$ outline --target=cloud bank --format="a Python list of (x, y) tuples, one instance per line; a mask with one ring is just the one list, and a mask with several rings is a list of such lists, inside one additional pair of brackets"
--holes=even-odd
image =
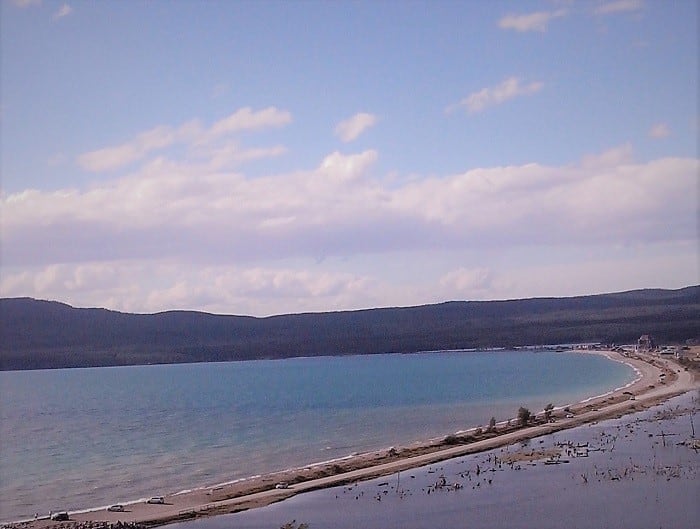
[(48, 191), (28, 190), (2, 197), (4, 262), (19, 265), (77, 261), (84, 259), (124, 259), (163, 256), (192, 261), (193, 248), (207, 260), (241, 260), (368, 253), (438, 246), (557, 244), (573, 240), (581, 244), (604, 241), (642, 241), (694, 237), (695, 198), (686, 191), (693, 188), (699, 167), (695, 159), (666, 158), (638, 164), (631, 161), (629, 145), (598, 155), (586, 157), (578, 164), (555, 167), (533, 164), (475, 169), (460, 173), (389, 185), (371, 172), (378, 155), (374, 149), (352, 154), (330, 153), (315, 168), (249, 179), (238, 172), (201, 171), (202, 166), (191, 166), (159, 158), (144, 165), (138, 172), (89, 188)]
[[(410, 304), (463, 297), (480, 298), (511, 297), (542, 272), (511, 270), (507, 275), (477, 258), (458, 266), (436, 267), (425, 282), (404, 284), (388, 270), (343, 266), (343, 262), (408, 263), (406, 255), (424, 255), (436, 261), (440, 255), (501, 255), (535, 247), (556, 253), (568, 248), (596, 253), (601, 248), (672, 247), (691, 254), (696, 243), (697, 194), (698, 159), (669, 157), (637, 162), (628, 143), (565, 165), (529, 164), (474, 168), (459, 173), (406, 178), (378, 173), (379, 151), (329, 152), (315, 166), (278, 173), (249, 176), (239, 170), (239, 162), (283, 153), (284, 147), (241, 147), (232, 135), (291, 123), (291, 114), (271, 107), (262, 111), (242, 109), (206, 128), (196, 122), (152, 128), (117, 146), (103, 148), (78, 157), (86, 170), (113, 170), (136, 164), (115, 177), (82, 187), (49, 191), (30, 189), (0, 196), (3, 275), (0, 282), (2, 296), (30, 295), (136, 311), (154, 311), (177, 307), (255, 314)], [(515, 83), (471, 101), (478, 109), (535, 89)], [(646, 259), (634, 268), (652, 279), (670, 263), (682, 270), (689, 260), (673, 264), (677, 253), (658, 261)], [(543, 294), (556, 283), (554, 272), (541, 287)], [(621, 278), (634, 276), (629, 270), (620, 270)], [(585, 275), (583, 267), (569, 273)]]

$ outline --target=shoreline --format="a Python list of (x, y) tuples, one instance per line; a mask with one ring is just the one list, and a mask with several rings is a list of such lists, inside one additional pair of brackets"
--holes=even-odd
[(591, 350), (589, 351), (580, 351), (589, 354), (596, 354), (608, 358), (609, 360), (623, 364), (631, 368), (636, 374), (636, 378), (623, 386), (618, 387), (599, 395), (585, 398), (579, 402), (568, 405), (570, 406), (574, 406), (587, 403), (598, 399), (602, 399), (621, 391), (623, 392), (629, 388), (632, 387), (644, 378), (644, 374), (640, 367), (629, 361), (629, 357), (625, 357), (620, 354), (605, 350)]
[[(658, 357), (628, 357), (612, 351), (579, 351), (583, 353), (600, 354), (614, 361), (625, 363), (634, 369), (639, 376), (628, 384), (601, 395), (588, 398), (580, 402), (554, 408), (552, 415), (556, 421), (552, 423), (543, 423), (541, 411), (532, 412), (539, 423), (524, 428), (506, 426), (512, 421), (503, 421), (497, 424), (494, 432), (477, 432), (478, 428), (472, 428), (449, 435), (400, 447), (394, 447), (346, 456), (297, 468), (237, 480), (208, 487), (185, 490), (166, 496), (164, 505), (148, 505), (143, 502), (125, 503), (125, 512), (110, 512), (93, 508), (71, 513), (69, 522), (58, 522), (42, 519), (5, 524), (1, 527), (69, 527), (78, 523), (83, 527), (107, 527), (118, 522), (127, 522), (149, 527), (266, 506), (304, 492), (366, 480), (429, 464), (510, 444), (604, 419), (617, 417), (646, 408), (698, 387), (695, 373), (686, 371), (672, 360)], [(280, 482), (289, 483), (289, 488), (274, 488)]]
[(291, 520), (303, 521), (313, 528), (354, 529), (361, 527), (399, 527), (407, 529), (464, 528), (466, 519), (471, 529), (559, 529), (564, 519), (581, 529), (621, 526), (648, 529), (669, 528), (696, 529), (698, 519), (696, 486), (700, 473), (697, 456), (698, 440), (693, 430), (692, 417), (700, 412), (700, 392), (694, 390), (649, 408), (626, 415), (544, 435), (538, 438), (446, 460), (388, 476), (312, 492), (288, 501), (219, 518), (208, 518), (172, 525), (172, 529), (221, 529), (232, 527), (251, 529), (269, 529), (282, 526)]

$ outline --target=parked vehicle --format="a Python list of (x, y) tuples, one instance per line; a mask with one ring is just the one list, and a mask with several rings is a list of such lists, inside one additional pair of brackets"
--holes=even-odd
[(54, 521), (64, 521), (69, 520), (69, 516), (67, 512), (65, 511), (59, 511), (51, 514), (50, 519)]
[(124, 506), (120, 504), (116, 504), (109, 506), (107, 509), (107, 511), (114, 512), (124, 512)]
[(165, 504), (164, 497), (160, 496), (157, 497), (152, 497), (149, 499), (148, 499), (146, 503), (151, 504)]

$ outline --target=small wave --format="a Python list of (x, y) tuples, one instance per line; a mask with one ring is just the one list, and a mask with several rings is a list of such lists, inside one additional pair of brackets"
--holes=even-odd
[(263, 475), (259, 474), (249, 476), (225, 482), (219, 483), (206, 487), (202, 487), (202, 489), (217, 488), (231, 485), (246, 481), (248, 480), (260, 478)]
[(324, 451), (335, 450), (347, 450), (352, 448), (352, 445), (346, 445), (344, 446), (327, 446), (321, 449)]

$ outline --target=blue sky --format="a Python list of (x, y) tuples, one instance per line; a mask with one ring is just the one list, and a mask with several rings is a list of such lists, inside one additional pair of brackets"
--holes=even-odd
[(642, 0), (494, 2), (232, 1), (69, 2), (2, 0), (0, 27), (2, 218), (0, 295), (58, 299), (72, 304), (141, 312), (180, 309), (259, 315), (429, 303), (451, 299), (495, 299), (574, 295), (650, 287), (674, 288), (698, 283), (698, 4), (690, 0), (667, 2)]

